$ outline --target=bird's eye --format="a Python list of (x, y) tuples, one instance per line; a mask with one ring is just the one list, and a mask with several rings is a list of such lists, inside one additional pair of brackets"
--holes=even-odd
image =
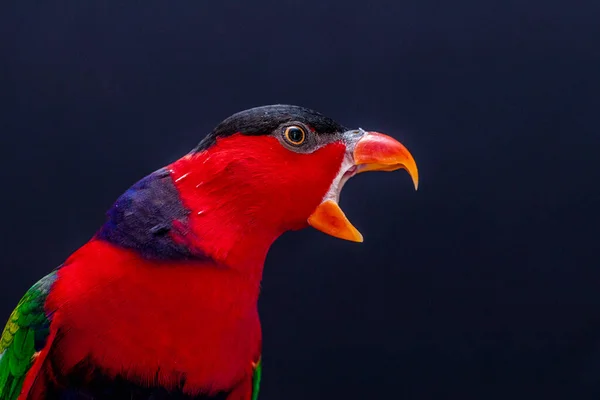
[(298, 126), (290, 126), (285, 129), (284, 134), (285, 138), (289, 143), (297, 146), (303, 144), (306, 139), (306, 135), (304, 129)]

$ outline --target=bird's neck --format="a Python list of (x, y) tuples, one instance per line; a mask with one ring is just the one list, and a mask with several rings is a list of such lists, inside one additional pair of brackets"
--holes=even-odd
[[(275, 207), (268, 204), (268, 200), (257, 195), (255, 188), (250, 185), (242, 186), (229, 180), (231, 177), (226, 165), (211, 164), (206, 155), (183, 157), (168, 167), (173, 182), (182, 201), (189, 213), (187, 221), (190, 232), (188, 236), (191, 240), (190, 247), (197, 248), (217, 261), (241, 272), (249, 274), (260, 281), (266, 256), (271, 245), (288, 227), (282, 226), (281, 219), (272, 214)], [(206, 157), (208, 162), (204, 163), (201, 157)]]
[(107, 221), (98, 233), (97, 238), (127, 249), (134, 250), (144, 258), (171, 263), (196, 260), (203, 261), (211, 260), (244, 274), (258, 285), (262, 276), (264, 262), (270, 246), (283, 231), (276, 223), (269, 223), (269, 218), (261, 218), (255, 209), (245, 207), (243, 191), (236, 192), (223, 187), (218, 178), (212, 179), (188, 168), (189, 164), (183, 159), (142, 179), (121, 196), (107, 214)]

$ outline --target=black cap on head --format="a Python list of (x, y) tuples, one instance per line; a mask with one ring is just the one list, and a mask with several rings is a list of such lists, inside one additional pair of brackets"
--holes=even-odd
[(194, 152), (203, 151), (215, 143), (217, 138), (229, 136), (238, 133), (246, 135), (266, 135), (271, 133), (280, 126), (286, 122), (295, 121), (301, 122), (311, 127), (319, 134), (332, 134), (346, 131), (347, 129), (335, 121), (313, 110), (299, 106), (289, 105), (270, 105), (250, 109), (239, 112), (229, 117), (222, 122), (208, 135), (204, 138), (194, 150)]

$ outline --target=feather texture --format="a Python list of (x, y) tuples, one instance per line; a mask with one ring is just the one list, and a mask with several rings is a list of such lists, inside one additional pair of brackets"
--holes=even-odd
[(33, 360), (36, 354), (45, 345), (50, 321), (45, 311), (44, 306), (46, 298), (52, 285), (56, 279), (56, 272), (53, 272), (42, 279), (29, 289), (13, 311), (3, 331), (0, 343), (0, 400), (16, 400), (20, 394), (25, 376), (32, 365)]

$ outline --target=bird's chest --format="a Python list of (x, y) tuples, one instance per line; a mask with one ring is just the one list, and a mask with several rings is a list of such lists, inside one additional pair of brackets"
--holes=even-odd
[[(65, 300), (59, 305), (54, 322), (62, 331), (60, 343), (66, 369), (86, 360), (109, 376), (120, 376), (140, 382), (149, 382), (167, 387), (178, 387), (190, 393), (208, 389), (214, 391), (228, 389), (252, 372), (252, 363), (256, 361), (260, 353), (261, 333), (256, 307), (256, 298), (244, 281), (223, 271), (207, 269), (203, 272), (184, 270), (178, 271), (148, 270), (137, 268), (114, 275), (98, 274), (94, 277), (84, 276), (66, 268), (59, 277), (64, 283), (77, 281), (77, 286), (62, 294)], [(56, 285), (58, 290), (65, 285)]]

